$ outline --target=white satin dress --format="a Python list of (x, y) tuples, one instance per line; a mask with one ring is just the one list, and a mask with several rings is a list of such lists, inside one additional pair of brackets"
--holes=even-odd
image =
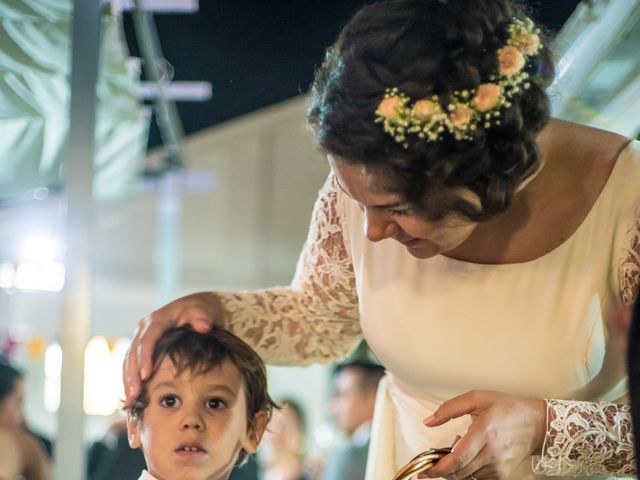
[(469, 421), (466, 416), (436, 428), (427, 428), (421, 422), (445, 400), (473, 389), (487, 389), (546, 399), (551, 421), (541, 457), (526, 460), (515, 478), (592, 478), (625, 477), (635, 471), (629, 410), (620, 399), (627, 393), (622, 339), (609, 329), (605, 317), (613, 306), (634, 301), (640, 281), (640, 142), (632, 142), (622, 151), (602, 192), (579, 228), (562, 244), (534, 261), (499, 265), (474, 264), (439, 256), (423, 260), (411, 256), (404, 246), (390, 239), (372, 244), (363, 235), (363, 215), (356, 203), (339, 190), (331, 176), (319, 196), (308, 237), (292, 285), (254, 292), (221, 294), (230, 315), (228, 327), (249, 341), (269, 363), (292, 364), (335, 361), (345, 356), (363, 336), (389, 372), (379, 392), (366, 480), (390, 480), (397, 469), (419, 452), (429, 448), (450, 446), (456, 436), (464, 434)]

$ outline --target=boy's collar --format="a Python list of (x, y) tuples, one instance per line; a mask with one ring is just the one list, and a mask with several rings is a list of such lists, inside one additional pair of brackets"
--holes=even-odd
[(146, 470), (143, 470), (138, 480), (157, 480), (155, 477)]

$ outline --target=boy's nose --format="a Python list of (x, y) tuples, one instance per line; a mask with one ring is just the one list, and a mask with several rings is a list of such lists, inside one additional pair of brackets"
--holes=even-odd
[(199, 415), (192, 414), (185, 417), (182, 423), (182, 430), (194, 429), (198, 431), (204, 431), (204, 423)]

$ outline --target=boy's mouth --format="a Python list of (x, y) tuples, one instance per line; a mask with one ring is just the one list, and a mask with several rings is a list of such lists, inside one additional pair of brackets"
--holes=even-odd
[(175, 451), (178, 454), (182, 456), (194, 457), (198, 457), (203, 455), (207, 453), (206, 449), (200, 444), (196, 442), (192, 443), (185, 443), (180, 445)]

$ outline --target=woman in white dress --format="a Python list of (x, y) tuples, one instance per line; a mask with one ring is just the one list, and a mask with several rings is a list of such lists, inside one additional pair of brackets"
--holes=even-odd
[(50, 466), (43, 447), (33, 435), (25, 430), (25, 420), (22, 405), (24, 394), (24, 385), (23, 374), (9, 363), (4, 357), (0, 354), (0, 480), (48, 480), (50, 476)]
[(141, 320), (124, 368), (129, 397), (135, 396), (141, 375), (146, 376), (153, 344), (166, 327), (189, 322), (196, 328), (226, 327), (250, 342), (269, 363), (294, 364), (334, 361), (344, 357), (363, 336), (389, 371), (379, 391), (366, 479), (387, 479), (421, 450), (455, 445), (453, 451), (425, 474), (430, 478), (523, 479), (547, 476), (593, 478), (626, 476), (635, 471), (630, 414), (623, 401), (626, 393), (623, 333), (610, 327), (609, 317), (635, 299), (640, 281), (640, 144), (612, 133), (550, 118), (545, 90), (554, 73), (549, 51), (539, 31), (514, 0), (401, 0), (377, 2), (362, 9), (345, 27), (316, 74), (308, 120), (333, 170), (316, 203), (307, 240), (291, 285), (254, 292), (206, 292), (180, 298)]

